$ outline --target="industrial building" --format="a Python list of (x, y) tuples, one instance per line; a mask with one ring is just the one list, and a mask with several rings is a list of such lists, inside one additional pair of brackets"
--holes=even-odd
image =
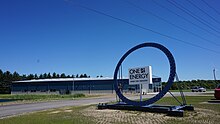
[[(16, 81), (12, 82), (11, 93), (12, 94), (68, 94), (83, 93), (87, 94), (108, 93), (114, 93), (114, 80), (111, 78), (60, 78), (56, 79), (40, 79), (32, 80)], [(120, 83), (122, 88), (122, 92), (128, 93), (126, 92), (138, 93), (140, 90), (139, 85), (129, 85), (129, 80), (127, 79), (120, 79), (119, 82)], [(162, 88), (161, 78), (153, 76), (153, 83), (149, 85), (149, 89), (145, 92), (159, 92)]]

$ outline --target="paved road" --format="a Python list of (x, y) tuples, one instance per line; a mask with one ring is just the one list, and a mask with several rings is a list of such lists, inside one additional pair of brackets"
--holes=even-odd
[[(10, 116), (17, 115), (30, 112), (45, 110), (49, 109), (62, 107), (67, 106), (73, 106), (84, 105), (88, 105), (102, 103), (106, 102), (115, 101), (115, 97), (113, 94), (111, 97), (95, 98), (80, 99), (76, 100), (64, 100), (56, 101), (44, 102), (38, 103), (20, 104), (10, 105), (0, 106), (0, 118), (2, 118)], [(184, 93), (186, 96), (201, 95), (201, 93), (193, 93), (187, 92), (189, 93)], [(132, 99), (137, 99), (140, 97), (138, 96), (135, 96), (131, 97), (128, 98)], [(151, 96), (156, 94), (151, 94), (153, 95), (148, 95), (143, 97), (148, 98), (150, 98), (153, 97)], [(178, 96), (179, 93), (172, 93), (176, 96)], [(168, 93), (166, 96), (170, 96)]]
[(112, 97), (110, 98), (93, 98), (74, 100), (66, 100), (54, 101), (46, 102), (34, 103), (22, 104), (18, 104), (10, 105), (0, 106), (0, 118), (4, 118), (4, 117), (16, 115), (30, 112), (37, 111), (45, 110), (49, 109), (62, 107), (67, 106), (72, 106), (87, 105), (96, 104), (106, 102), (114, 101), (116, 99)]

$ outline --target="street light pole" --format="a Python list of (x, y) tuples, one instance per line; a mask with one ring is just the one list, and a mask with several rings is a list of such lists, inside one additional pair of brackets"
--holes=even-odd
[(215, 82), (216, 80), (216, 71), (214, 67), (213, 72)]

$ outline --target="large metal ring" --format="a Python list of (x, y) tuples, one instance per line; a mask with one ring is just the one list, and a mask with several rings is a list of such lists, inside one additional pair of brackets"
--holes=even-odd
[[(115, 69), (114, 74), (114, 86), (116, 93), (121, 100), (126, 103), (130, 105), (139, 106), (144, 106), (149, 105), (154, 103), (160, 99), (168, 92), (174, 81), (175, 76), (176, 72), (176, 67), (174, 58), (170, 51), (165, 47), (164, 46), (157, 43), (152, 43), (148, 42), (150, 43), (143, 43), (136, 46), (127, 51), (121, 58), (118, 63)], [(143, 101), (134, 101), (127, 98), (122, 94), (118, 86), (118, 82), (117, 77), (119, 69), (122, 63), (126, 58), (126, 57), (134, 51), (138, 49), (142, 48), (145, 47), (151, 47), (156, 48), (162, 51), (167, 57), (169, 61), (170, 68), (170, 72), (168, 80), (166, 85), (158, 94), (151, 98), (147, 100)]]

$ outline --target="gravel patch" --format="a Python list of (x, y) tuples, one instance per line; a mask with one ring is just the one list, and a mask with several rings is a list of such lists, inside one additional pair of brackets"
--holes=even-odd
[(112, 110), (108, 110), (108, 109), (103, 110), (99, 110), (94, 106), (92, 106), (88, 108), (83, 110), (82, 113), (83, 115), (88, 117), (93, 118), (94, 121), (98, 124), (113, 124), (117, 123), (124, 124), (122, 123), (131, 124), (159, 124), (166, 123), (164, 122), (168, 119), (161, 119), (163, 118), (167, 115), (163, 114), (151, 113), (144, 112), (130, 111)]
[(89, 117), (98, 124), (123, 124), (164, 124), (175, 123), (175, 122), (183, 124), (214, 124), (220, 120), (220, 113), (212, 110), (197, 108), (193, 112), (191, 111), (185, 112), (185, 116), (183, 117), (174, 117), (166, 116), (166, 114), (152, 113), (146, 112), (130, 111), (112, 110), (106, 109), (102, 110), (98, 110), (95, 106), (91, 106), (81, 111), (81, 115), (82, 114), (87, 117)]

